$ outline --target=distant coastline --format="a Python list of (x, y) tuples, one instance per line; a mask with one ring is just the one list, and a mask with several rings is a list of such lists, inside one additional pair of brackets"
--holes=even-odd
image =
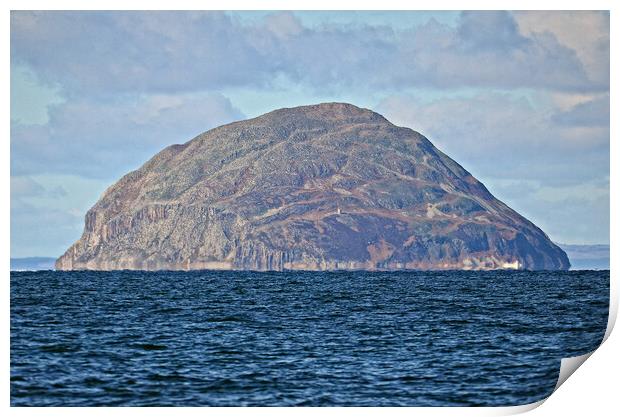
[(555, 243), (565, 251), (568, 256), (571, 263), (571, 270), (606, 270), (610, 269), (610, 244), (604, 244), (582, 245), (572, 244)]
[(55, 270), (55, 262), (56, 258), (48, 257), (26, 257), (22, 258), (10, 258), (10, 271), (26, 271), (49, 270)]
[[(555, 243), (568, 254), (571, 264), (571, 270), (603, 270), (610, 269), (610, 246), (606, 244), (582, 245)], [(56, 270), (54, 265), (56, 258), (50, 257), (26, 257), (22, 258), (10, 258), (10, 267), (11, 271)]]

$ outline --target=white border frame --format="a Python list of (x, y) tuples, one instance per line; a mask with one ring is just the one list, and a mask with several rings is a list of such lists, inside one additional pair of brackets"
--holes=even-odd
[[(3, 377), (0, 381), (3, 404), (10, 415), (81, 416), (86, 412), (94, 417), (112, 414), (156, 416), (183, 415), (201, 415), (206, 412), (221, 415), (287, 416), (291, 413), (305, 415), (319, 413), (324, 416), (389, 414), (396, 415), (426, 414), (441, 415), (505, 415), (527, 411), (546, 403), (534, 411), (534, 415), (582, 415), (589, 412), (598, 415), (611, 415), (619, 409), (616, 388), (618, 384), (619, 361), (617, 353), (620, 341), (617, 335), (610, 334), (617, 316), (618, 302), (618, 279), (615, 273), (620, 265), (616, 243), (618, 239), (618, 225), (616, 213), (620, 213), (618, 194), (611, 193), (610, 207), (611, 219), (611, 289), (610, 320), (605, 338), (609, 338), (592, 356), (559, 390), (546, 400), (519, 407), (473, 408), (313, 408), (207, 408), (95, 408), (10, 408), (10, 310), (9, 272), (10, 234), (10, 209), (8, 204), (2, 205), (2, 251), (5, 255), (2, 265), (7, 280), (1, 291), (4, 308), (1, 324), (5, 342), (0, 346), (5, 359)], [(266, 0), (256, 3), (246, 0), (220, 0), (209, 2), (193, 0), (159, 1), (94, 0), (90, 1), (62, 0), (52, 3), (40, 0), (4, 1), (5, 9), (2, 18), (2, 55), (6, 60), (5, 69), (2, 73), (4, 92), (2, 127), (6, 137), (0, 157), (5, 172), (1, 187), (8, 202), (10, 181), (10, 71), (10, 10), (156, 10), (363, 10), (560, 10), (611, 10), (611, 75), (618, 72), (618, 55), (613, 47), (618, 25), (617, 8), (612, 0), (569, 1), (557, 2), (546, 0), (499, 1), (479, 0), (466, 2), (453, 0), (417, 1), (384, 0), (380, 2), (328, 0)], [(610, 159), (611, 163), (610, 184), (611, 191), (618, 182), (618, 144), (610, 140)], [(611, 94), (611, 115), (616, 115), (617, 87), (612, 75), (610, 90)], [(617, 137), (617, 120), (611, 117), (610, 138)]]

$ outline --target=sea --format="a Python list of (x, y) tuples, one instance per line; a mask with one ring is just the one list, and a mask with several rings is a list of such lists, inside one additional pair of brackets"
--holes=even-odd
[(522, 271), (450, 272), (235, 272), (231, 271), (153, 272), (75, 272), (43, 271), (10, 273), (10, 402), (12, 406), (511, 406), (531, 403), (549, 397), (557, 382), (561, 359), (591, 352), (600, 345), (607, 326), (609, 301), (609, 271), (529, 272)]

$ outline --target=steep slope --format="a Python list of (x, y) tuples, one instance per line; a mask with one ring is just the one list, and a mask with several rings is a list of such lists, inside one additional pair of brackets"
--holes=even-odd
[(56, 263), (57, 269), (241, 269), (264, 270), (309, 269), (493, 269), (498, 268), (569, 269), (568, 257), (541, 230), (500, 201), (462, 167), (434, 147), (425, 137), (410, 129), (394, 126), (379, 114), (347, 104), (329, 103), (274, 111), (257, 118), (222, 126), (207, 132), (182, 145), (173, 145), (163, 150), (137, 170), (129, 173), (108, 189), (86, 216), (84, 234)]

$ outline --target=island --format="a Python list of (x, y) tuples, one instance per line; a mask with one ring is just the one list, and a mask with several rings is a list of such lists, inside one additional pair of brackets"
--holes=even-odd
[(377, 113), (345, 103), (327, 103), (276, 110), (258, 117), (221, 126), (208, 131), (183, 144), (175, 144), (164, 149), (138, 169), (127, 174), (109, 188), (86, 215), (83, 236), (56, 261), (57, 270), (176, 270), (221, 269), (266, 271), (309, 270), (490, 270), (494, 269), (567, 270), (571, 266), (566, 254), (539, 228), (492, 195), (482, 183), (415, 130), (394, 125)]

